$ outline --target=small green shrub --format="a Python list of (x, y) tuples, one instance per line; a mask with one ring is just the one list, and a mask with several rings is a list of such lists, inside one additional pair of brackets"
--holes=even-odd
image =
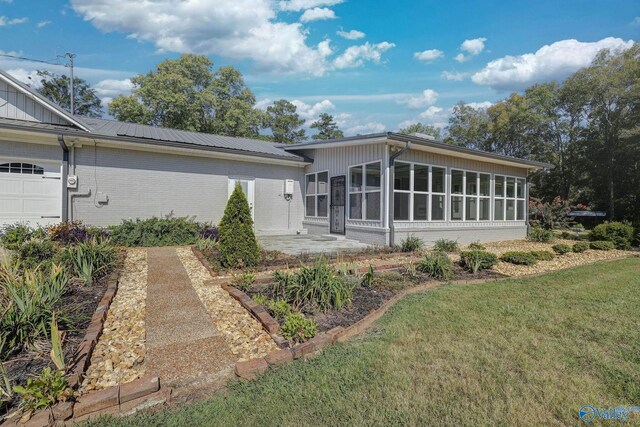
[(615, 246), (614, 242), (610, 241), (593, 241), (589, 243), (590, 250), (591, 249), (598, 250), (607, 251), (611, 250), (615, 248)]
[(4, 227), (0, 232), (0, 244), (5, 248), (9, 250), (16, 250), (31, 238), (33, 231), (30, 227), (22, 224), (15, 224)]
[(541, 250), (539, 251), (531, 251), (531, 254), (539, 261), (548, 261), (553, 260), (555, 256), (553, 252), (549, 251)]
[(375, 271), (372, 265), (369, 265), (367, 272), (364, 273), (361, 279), (361, 286), (368, 288), (372, 288), (374, 281)]
[(411, 286), (411, 282), (407, 281), (404, 276), (400, 273), (396, 271), (385, 271), (376, 276), (373, 286), (380, 288), (387, 288), (395, 290), (401, 290)]
[(235, 274), (232, 279), (232, 285), (237, 288), (243, 291), (243, 292), (247, 292), (251, 287), (254, 283), (256, 277), (254, 273), (248, 272), (244, 272), (239, 274)]
[(39, 268), (47, 270), (59, 254), (59, 250), (55, 243), (49, 240), (35, 239), (26, 242), (19, 247), (13, 255), (12, 259), (20, 264), (21, 267), (25, 269), (34, 269)]
[(532, 227), (529, 234), (528, 239), (535, 242), (551, 242), (554, 238), (554, 234), (551, 230), (545, 229), (541, 227)]
[(614, 243), (615, 248), (625, 250), (630, 248), (633, 240), (634, 229), (633, 229), (632, 225), (626, 222), (606, 222), (596, 226), (590, 233), (590, 240), (595, 241), (610, 241)]
[(272, 316), (279, 320), (283, 319), (294, 311), (290, 304), (286, 300), (281, 299), (274, 301), (270, 301), (267, 306), (267, 309)]
[(25, 386), (14, 386), (14, 391), (21, 397), (24, 408), (31, 411), (48, 408), (58, 402), (68, 400), (73, 394), (64, 375), (64, 372), (45, 367), (38, 377), (29, 377)]
[(463, 251), (460, 255), (460, 262), (463, 268), (475, 274), (481, 270), (488, 269), (497, 264), (498, 260), (497, 256), (493, 253), (481, 250), (472, 250), (470, 251)]
[(572, 250), (575, 253), (580, 253), (584, 252), (590, 248), (590, 246), (589, 242), (583, 241), (579, 241), (573, 245)]
[(74, 275), (82, 280), (84, 284), (88, 286), (92, 285), (95, 281), (111, 272), (115, 266), (117, 258), (117, 253), (115, 248), (109, 244), (109, 241), (105, 239), (96, 239), (94, 238), (66, 248), (62, 256), (65, 264), (69, 266)]
[(434, 244), (434, 250), (438, 252), (444, 252), (448, 253), (457, 252), (458, 250), (458, 245), (457, 241), (446, 239), (438, 239)]
[(116, 246), (139, 247), (186, 245), (190, 245), (195, 243), (199, 232), (198, 224), (190, 218), (184, 217), (175, 217), (169, 216), (164, 218), (159, 218), (155, 217), (147, 219), (125, 220), (119, 225), (110, 227), (110, 234), (112, 242)]
[(215, 249), (217, 246), (217, 242), (214, 240), (206, 238), (198, 238), (196, 241), (196, 247), (200, 252), (209, 251)]
[(450, 280), (454, 275), (454, 270), (453, 263), (446, 253), (442, 252), (434, 252), (428, 254), (420, 261), (418, 263), (416, 267), (419, 271), (425, 273), (438, 280)]
[(487, 248), (478, 241), (474, 241), (476, 242), (473, 242), (468, 245), (468, 249), (474, 251), (483, 251)]
[(253, 221), (250, 208), (245, 195), (240, 185), (237, 184), (226, 206), (223, 217), (219, 225), (219, 241), (220, 261), (223, 266), (229, 268), (252, 266), (257, 265), (260, 256), (260, 252), (254, 232), (253, 227)]
[(286, 339), (295, 344), (304, 342), (314, 337), (317, 333), (317, 326), (315, 321), (306, 317), (300, 313), (295, 313), (287, 315), (281, 328), (282, 336)]
[(267, 307), (269, 300), (265, 295), (258, 294), (254, 294), (252, 297), (252, 300), (256, 303), (264, 307)]
[(572, 251), (572, 247), (566, 244), (556, 244), (552, 246), (553, 251), (557, 254), (560, 255), (564, 255)]
[(502, 261), (518, 265), (533, 265), (537, 263), (537, 259), (534, 254), (530, 252), (518, 251), (511, 251), (503, 253), (500, 258)]
[(422, 248), (424, 244), (423, 240), (417, 237), (413, 236), (409, 236), (402, 241), (400, 247), (402, 252), (413, 252), (418, 250)]

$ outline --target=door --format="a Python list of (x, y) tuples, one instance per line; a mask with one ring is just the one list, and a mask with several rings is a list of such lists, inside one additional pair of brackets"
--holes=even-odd
[(60, 164), (43, 165), (16, 161), (6, 162), (0, 161), (0, 225), (12, 224), (18, 222), (28, 224), (32, 226), (45, 226), (61, 222), (62, 196)]
[(228, 198), (230, 198), (235, 188), (236, 183), (239, 183), (247, 199), (251, 212), (254, 223), (255, 224), (254, 200), (255, 194), (255, 179), (247, 177), (229, 177)]
[(330, 218), (330, 232), (336, 234), (345, 234), (345, 223), (346, 179), (346, 175), (333, 177), (331, 179), (331, 195)]

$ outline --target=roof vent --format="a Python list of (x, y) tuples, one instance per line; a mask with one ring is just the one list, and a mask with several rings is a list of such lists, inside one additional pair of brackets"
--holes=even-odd
[(413, 133), (409, 135), (412, 136), (429, 140), (435, 141), (437, 139), (433, 136), (428, 134), (415, 132), (417, 133)]

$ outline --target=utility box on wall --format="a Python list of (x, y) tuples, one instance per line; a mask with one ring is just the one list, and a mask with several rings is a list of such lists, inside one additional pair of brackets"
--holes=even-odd
[(285, 196), (292, 196), (294, 193), (294, 180), (290, 179), (286, 179), (285, 181), (285, 185), (284, 192)]

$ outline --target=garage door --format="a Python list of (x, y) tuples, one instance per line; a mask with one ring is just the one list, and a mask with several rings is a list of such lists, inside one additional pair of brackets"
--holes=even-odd
[(60, 164), (17, 162), (4, 162), (0, 161), (0, 224), (26, 223), (32, 226), (41, 225), (43, 226), (59, 222), (61, 217), (62, 197), (60, 174)]

